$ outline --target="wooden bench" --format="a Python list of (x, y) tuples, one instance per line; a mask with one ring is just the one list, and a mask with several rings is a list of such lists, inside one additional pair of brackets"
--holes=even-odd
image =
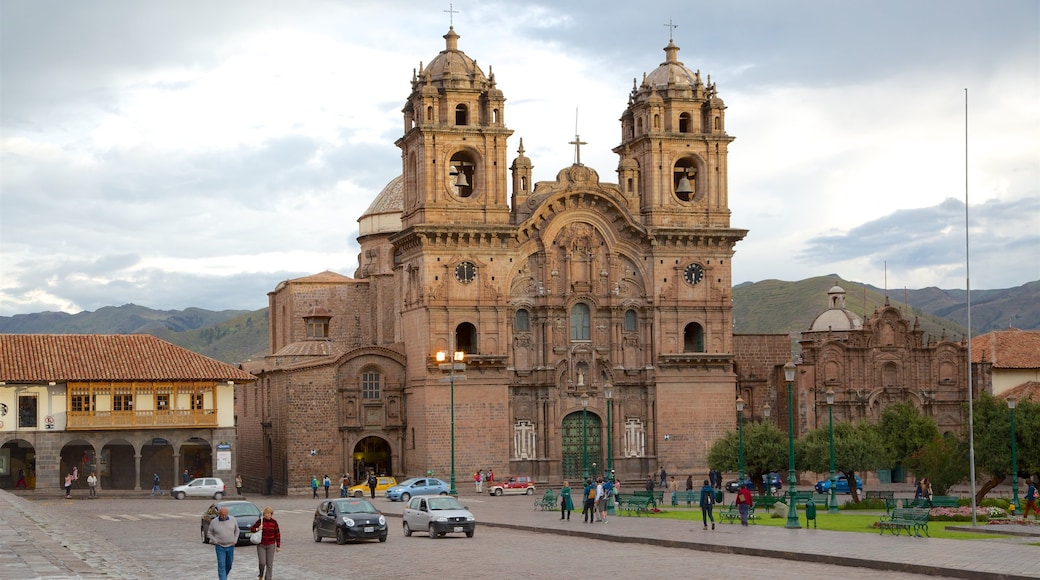
[(908, 536), (913, 535), (917, 537), (921, 537), (921, 530), (925, 535), (930, 537), (928, 530), (929, 510), (925, 508), (894, 508), (890, 516), (883, 516), (877, 523), (882, 536), (886, 530), (891, 531), (893, 535), (899, 535), (904, 528), (907, 532)]
[(642, 495), (634, 493), (617, 494), (617, 500), (621, 510), (629, 512), (634, 512), (637, 516), (641, 516), (644, 512), (648, 514), (653, 504), (653, 499), (646, 491)]
[[(727, 505), (721, 505), (717, 504), (719, 509), (717, 513), (720, 520), (720, 523), (724, 521), (730, 523), (735, 523), (740, 520), (739, 506), (735, 503), (732, 503)], [(755, 523), (755, 504), (750, 504), (748, 512), (748, 521), (751, 523)]]
[(544, 511), (554, 511), (558, 508), (559, 494), (554, 493), (552, 489), (547, 489), (541, 498), (534, 501), (534, 508), (543, 510)]
[(960, 500), (958, 497), (948, 496), (933, 496), (930, 500), (923, 498), (917, 498), (908, 502), (904, 502), (904, 506), (909, 506), (921, 508), (943, 507), (950, 508), (955, 508), (960, 506)]
[(645, 498), (651, 503), (653, 508), (656, 508), (664, 502), (663, 498), (665, 491), (657, 491), (651, 492), (643, 490), (641, 491), (636, 491), (632, 492), (632, 495)]

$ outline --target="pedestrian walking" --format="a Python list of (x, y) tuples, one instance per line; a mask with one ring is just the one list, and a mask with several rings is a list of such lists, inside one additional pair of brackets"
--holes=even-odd
[(1040, 510), (1037, 508), (1038, 492), (1036, 485), (1031, 480), (1030, 482), (1025, 497), (1026, 502), (1023, 514), (1023, 519), (1026, 519), (1031, 511), (1035, 512), (1034, 519), (1040, 519)]
[(482, 480), (483, 476), (481, 471), (477, 471), (479, 472), (475, 472), (474, 477), (475, 489), (478, 494), (482, 493), (483, 482)]
[(375, 472), (370, 472), (367, 483), (370, 490), (371, 499), (375, 499), (375, 495), (378, 482), (377, 478), (374, 473)]
[(153, 472), (153, 485), (150, 496), (153, 496), (157, 494), (161, 496), (165, 494), (160, 487), (160, 478), (157, 473)]
[(326, 500), (329, 496), (329, 492), (331, 484), (331, 481), (328, 475), (329, 474), (325, 474), (323, 478), (323, 484)]
[(677, 506), (678, 502), (677, 497), (678, 497), (679, 485), (677, 481), (674, 476), (670, 476), (669, 483), (669, 491), (671, 495), (671, 500), (670, 502), (672, 506)]
[(713, 515), (713, 506), (715, 502), (715, 493), (714, 489), (710, 484), (709, 480), (705, 480), (700, 491), (699, 505), (702, 512), (702, 519), (704, 530), (708, 530), (708, 521), (710, 518), (711, 524), (711, 529), (715, 530), (715, 523)]
[(27, 484), (26, 480), (25, 471), (23, 468), (19, 468), (15, 488), (27, 488)]
[(344, 473), (341, 479), (340, 492), (340, 497), (344, 498), (348, 496), (348, 491), (350, 487), (350, 477), (348, 474)]
[(191, 476), (188, 470), (189, 469), (184, 469), (183, 473), (182, 474), (182, 483), (183, 485), (187, 485), (191, 480)]
[(932, 486), (928, 478), (923, 478), (921, 484), (922, 482), (922, 488), (923, 498), (927, 503), (928, 507), (932, 507)]
[(66, 475), (64, 482), (65, 496), (66, 499), (71, 499), (71, 490), (73, 481), (73, 477), (71, 473)]
[(243, 481), (241, 475), (237, 474), (235, 478), (235, 482), (236, 490), (239, 496), (242, 496)]
[(280, 551), (280, 529), (278, 523), (273, 517), (273, 508), (267, 505), (262, 511), (262, 517), (251, 527), (250, 532), (259, 532), (263, 535), (261, 541), (257, 546), (259, 573), (257, 580), (272, 580), (273, 572), (274, 554)]
[(96, 487), (98, 479), (94, 472), (90, 472), (92, 473), (87, 477), (87, 482), (89, 493), (89, 497), (96, 497)]
[(493, 484), (495, 480), (494, 477), (493, 469), (489, 468), (488, 473), (487, 481), (491, 484)]
[(659, 475), (660, 479), (660, 488), (667, 488), (667, 473), (664, 467), (665, 466), (661, 466)]
[(218, 580), (227, 580), (233, 564), (235, 546), (239, 538), (239, 529), (238, 524), (234, 516), (229, 515), (227, 507), (221, 506), (217, 518), (211, 520), (207, 533), (208, 540), (214, 545), (217, 562)]
[(748, 526), (748, 519), (750, 507), (753, 503), (753, 499), (750, 492), (748, 484), (744, 484), (739, 487), (736, 498), (736, 502), (740, 515), (742, 526)]
[(598, 521), (602, 523), (606, 523), (606, 491), (604, 486), (603, 477), (598, 477), (595, 488), (595, 500), (594, 507), (595, 511), (598, 515)]
[(596, 494), (596, 489), (594, 484), (591, 479), (587, 479), (583, 488), (583, 515), (585, 523), (594, 523), (595, 515), (594, 507)]
[(316, 477), (317, 476), (312, 476), (311, 484), (312, 492), (312, 498), (318, 498), (317, 492), (318, 488), (318, 481)]
[[(689, 508), (692, 502), (693, 492), (694, 487), (692, 474), (687, 477), (685, 488), (686, 494), (686, 502)], [(709, 476), (709, 486), (710, 484), (710, 474)]]
[(569, 482), (565, 480), (560, 492), (561, 514), (561, 520), (565, 519), (569, 522), (570, 515), (574, 508)]

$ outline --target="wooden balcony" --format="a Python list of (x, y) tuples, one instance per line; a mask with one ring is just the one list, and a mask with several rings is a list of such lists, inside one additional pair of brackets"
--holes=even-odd
[(127, 429), (151, 429), (185, 427), (197, 427), (214, 428), (218, 427), (217, 414), (215, 408), (195, 410), (156, 411), (151, 410), (129, 411), (68, 411), (66, 430)]

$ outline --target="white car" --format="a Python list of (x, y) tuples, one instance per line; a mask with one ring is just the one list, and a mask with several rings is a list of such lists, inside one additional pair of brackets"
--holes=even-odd
[(467, 537), (473, 538), (476, 523), (473, 514), (455, 498), (447, 496), (418, 496), (412, 498), (402, 515), (404, 536), (410, 536), (415, 531), (426, 531), (431, 539), (450, 533), (465, 533)]
[(179, 500), (187, 496), (198, 497), (211, 497), (218, 501), (223, 498), (226, 493), (226, 486), (222, 480), (218, 478), (208, 477), (194, 479), (187, 484), (174, 487), (171, 491), (171, 496)]

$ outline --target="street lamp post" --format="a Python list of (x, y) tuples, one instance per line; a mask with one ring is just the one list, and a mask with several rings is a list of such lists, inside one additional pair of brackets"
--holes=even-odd
[(454, 388), (456, 367), (460, 367), (460, 371), (465, 369), (464, 361), (465, 353), (461, 351), (453, 351), (451, 362), (445, 362), (448, 358), (448, 354), (444, 351), (437, 351), (436, 356), (439, 370), (449, 370), (450, 398), (450, 494), (457, 497), (456, 482), (455, 459), (455, 425), (454, 402)]
[(800, 529), (801, 527), (797, 512), (796, 499), (796, 474), (795, 470), (793, 404), (793, 382), (795, 377), (796, 367), (793, 362), (789, 362), (783, 366), (788, 389), (788, 428), (789, 450), (789, 476), (788, 480), (789, 490), (789, 505), (787, 521), (785, 525), (786, 529)]
[[(767, 496), (772, 496), (772, 484), (771, 472), (766, 475), (767, 484), (766, 482), (766, 492)], [(768, 402), (764, 403), (762, 411), (765, 418), (768, 421), (771, 415), (771, 407)]]
[(1014, 397), (1007, 397), (1007, 404), (1010, 410), (1011, 456), (1012, 454), (1012, 505), (1015, 505), (1014, 513), (1019, 513), (1019, 495), (1018, 497), (1019, 486), (1017, 474), (1017, 460), (1016, 449), (1014, 413), (1017, 402)]
[(604, 396), (606, 401), (607, 409), (607, 473), (612, 475), (613, 471), (612, 462), (612, 426), (611, 422), (612, 390), (612, 385), (608, 381), (604, 386)]
[(835, 394), (832, 388), (828, 388), (826, 392), (826, 400), (829, 412), (829, 432), (830, 454), (830, 482), (829, 513), (835, 514), (839, 512), (836, 500), (835, 491), (836, 484), (835, 471), (835, 456), (834, 441), (833, 418), (833, 406), (835, 398)]
[(589, 476), (588, 455), (587, 426), (587, 408), (589, 400), (589, 396), (586, 392), (581, 395), (582, 413), (583, 439), (583, 480), (588, 480)]
[(739, 471), (738, 484), (738, 488), (745, 486), (745, 470), (743, 444), (742, 427), (742, 413), (745, 403), (741, 396), (739, 394), (736, 400), (736, 405), (738, 421), (738, 467)]

